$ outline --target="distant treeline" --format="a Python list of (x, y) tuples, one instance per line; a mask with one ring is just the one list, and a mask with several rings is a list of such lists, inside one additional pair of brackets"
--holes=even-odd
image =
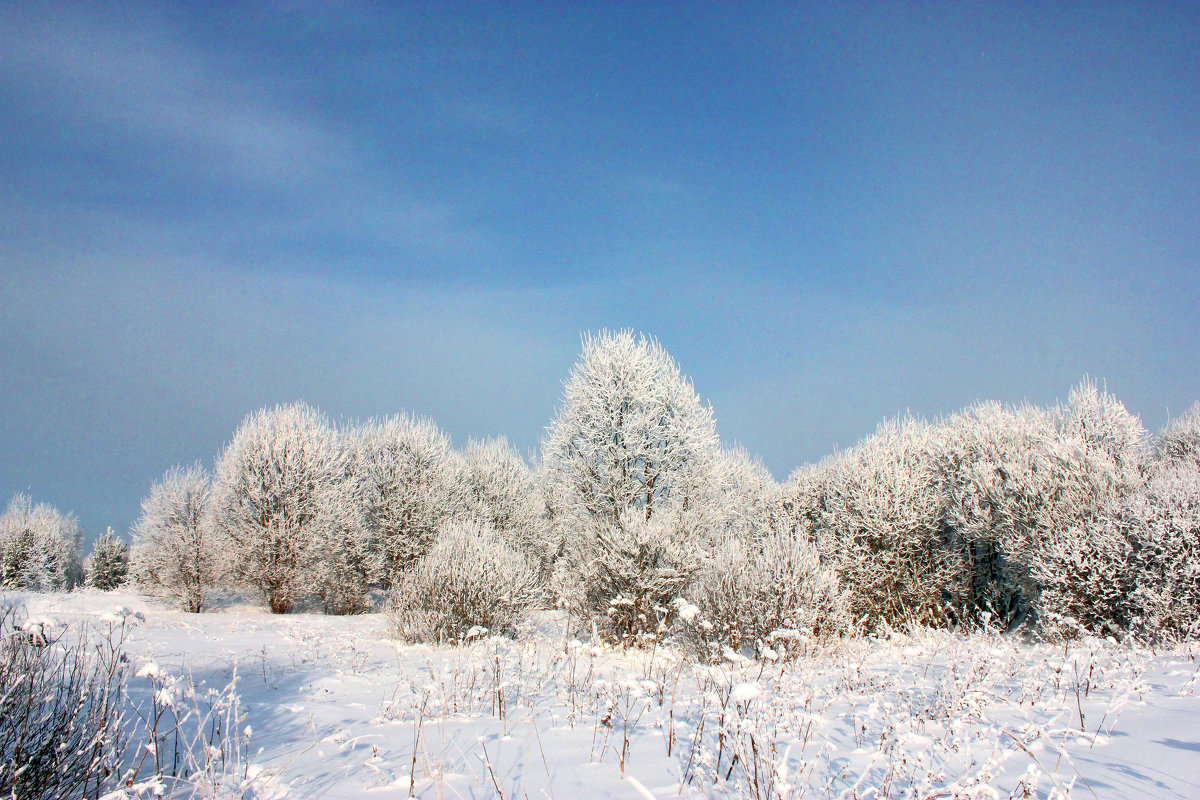
[[(1200, 634), (1200, 507), (1200, 404), (1154, 437), (1113, 397), (1086, 379), (1056, 407), (976, 405), (936, 422), (909, 417), (888, 421), (854, 447), (798, 470), (781, 486), (750, 454), (720, 446), (712, 413), (659, 342), (624, 331), (587, 336), (536, 464), (530, 465), (503, 439), (469, 443), (459, 452), (431, 420), (405, 415), (338, 427), (311, 406), (296, 404), (255, 411), (243, 421), (209, 474), (201, 465), (174, 468), (152, 487), (134, 529), (129, 574), (144, 591), (174, 596), (187, 610), (201, 612), (213, 587), (252, 589), (276, 613), (316, 604), (328, 613), (357, 613), (387, 604), (400, 634), (413, 639), (459, 640), (484, 632), (513, 632), (527, 610), (540, 606), (566, 607), (581, 626), (617, 643), (648, 644), (676, 634), (701, 654), (751, 648), (777, 655), (817, 637), (919, 625), (1018, 628), (1055, 636), (1095, 633), (1173, 639)], [(82, 579), (75, 521), (18, 496), (0, 520), (0, 586), (63, 589)], [(91, 559), (102, 588), (122, 563), (119, 542), (107, 536)]]

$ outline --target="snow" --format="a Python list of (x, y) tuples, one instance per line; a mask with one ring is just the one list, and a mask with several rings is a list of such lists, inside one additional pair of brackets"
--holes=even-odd
[[(1200, 796), (1200, 665), (1197, 644), (1156, 651), (1093, 638), (1065, 645), (1033, 645), (1012, 637), (924, 632), (850, 641), (774, 662), (743, 657), (711, 666), (693, 664), (669, 647), (630, 652), (568, 638), (561, 618), (547, 612), (516, 641), (486, 636), (456, 649), (397, 644), (381, 615), (342, 617), (306, 614), (272, 615), (255, 606), (225, 601), (204, 614), (187, 614), (132, 594), (85, 592), (21, 595), (31, 618), (68, 624), (101, 619), (119, 602), (129, 618), (144, 617), (127, 635), (131, 698), (146, 714), (154, 695), (186, 708), (208, 692), (222, 693), (235, 677), (241, 717), (228, 729), (242, 732), (245, 744), (241, 776), (257, 798), (484, 798), (529, 798), (888, 797), (1194, 798)], [(133, 785), (110, 797), (189, 796), (178, 781), (142, 771)]]

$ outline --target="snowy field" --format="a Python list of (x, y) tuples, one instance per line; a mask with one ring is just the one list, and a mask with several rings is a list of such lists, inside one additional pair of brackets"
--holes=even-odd
[[(114, 623), (113, 609), (124, 605), (129, 622), (130, 694), (141, 711), (126, 722), (136, 738), (126, 760), (143, 758), (141, 797), (152, 795), (153, 758), (166, 770), (205, 759), (179, 751), (200, 741), (216, 742), (209, 769), (227, 796), (310, 798), (408, 797), (613, 798), (798, 798), (967, 797), (1200, 798), (1200, 670), (1196, 646), (1172, 651), (1133, 649), (1094, 639), (1065, 646), (1029, 645), (1004, 636), (959, 637), (945, 632), (854, 641), (778, 664), (730, 658), (721, 666), (695, 666), (667, 647), (651, 652), (604, 649), (564, 637), (564, 619), (548, 615), (518, 640), (488, 639), (457, 649), (397, 644), (389, 639), (385, 616), (271, 615), (259, 607), (231, 603), (200, 615), (178, 612), (130, 593), (19, 594), (31, 619), (50, 618), (74, 627), (89, 619), (101, 628)], [(157, 716), (159, 752), (143, 746)], [(167, 779), (161, 789), (182, 794), (192, 788)], [(236, 703), (228, 688), (236, 669)], [(229, 725), (230, 711), (245, 717)], [(230, 745), (235, 728), (242, 747)]]

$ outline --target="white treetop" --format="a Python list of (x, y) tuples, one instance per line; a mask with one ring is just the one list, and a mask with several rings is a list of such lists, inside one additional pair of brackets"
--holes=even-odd
[(562, 406), (544, 443), (544, 459), (550, 491), (560, 493), (575, 519), (618, 523), (625, 511), (638, 508), (647, 517), (671, 498), (681, 503), (707, 480), (718, 445), (711, 408), (702, 404), (693, 387), (658, 341), (624, 331), (616, 333), (606, 332), (585, 337), (582, 354), (566, 382)]

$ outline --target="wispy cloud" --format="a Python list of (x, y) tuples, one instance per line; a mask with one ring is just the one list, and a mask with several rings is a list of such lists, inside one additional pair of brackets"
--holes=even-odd
[[(314, 241), (331, 243), (333, 255), (354, 259), (420, 264), (422, 259), (477, 256), (487, 247), (483, 233), (464, 220), (457, 201), (417, 188), (402, 174), (380, 171), (362, 151), (362, 141), (354, 131), (328, 123), (286, 91), (177, 36), (167, 23), (153, 15), (121, 20), (66, 10), (56, 16), (21, 14), (0, 33), (0, 81), (32, 108), (45, 128), (74, 139), (82, 174), (64, 179), (55, 210), (68, 230), (90, 217), (116, 213), (145, 226), (164, 216), (173, 236), (201, 227), (200, 238), (272, 261), (271, 247), (280, 248), (275, 266), (297, 257), (292, 242), (314, 250)], [(172, 195), (149, 209), (128, 204), (102, 209), (93, 194), (72, 190), (104, 173), (127, 194), (136, 193), (141, 182)], [(98, 161), (124, 152), (121, 164), (106, 168)], [(90, 156), (88, 138), (105, 143)]]

